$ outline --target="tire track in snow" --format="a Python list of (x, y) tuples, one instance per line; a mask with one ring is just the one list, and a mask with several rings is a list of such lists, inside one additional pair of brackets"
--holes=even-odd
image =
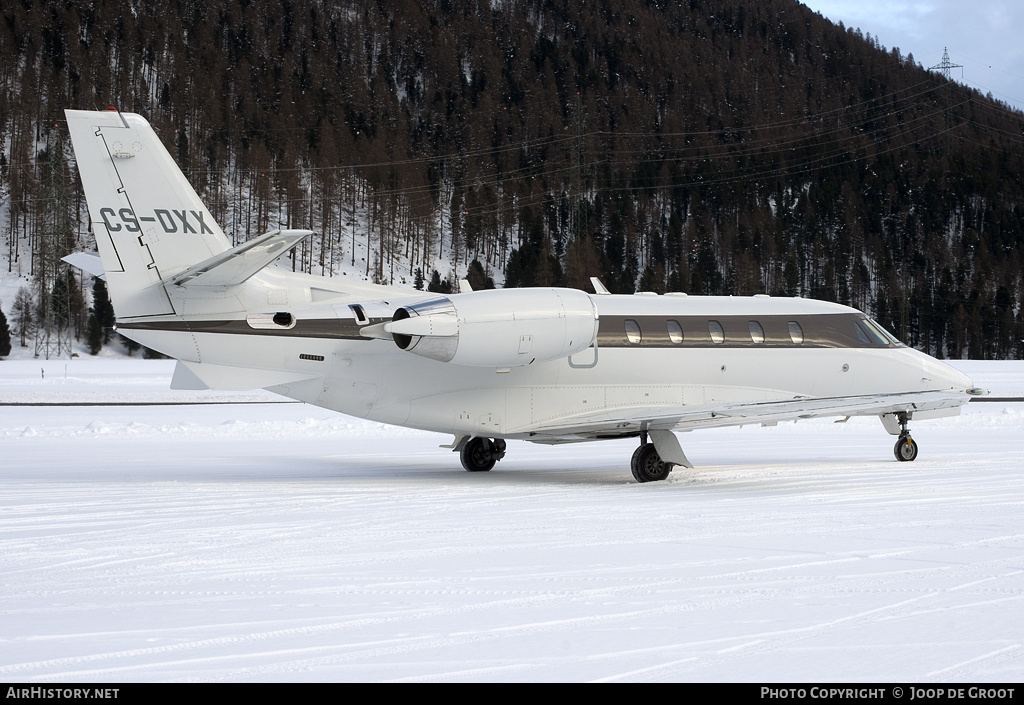
[(989, 679), (977, 677), (979, 667), (986, 662), (997, 661), (1007, 661), (1020, 658), (1017, 653), (1022, 648), (1022, 644), (1014, 644), (962, 662), (924, 674), (924, 678), (933, 681), (940, 680), (944, 682), (957, 682), (984, 681)]
[[(675, 661), (644, 669), (644, 676), (661, 675), (678, 675), (680, 670), (691, 671), (698, 668), (705, 669), (711, 664), (719, 665), (724, 661), (733, 660), (741, 652), (745, 660), (754, 655), (778, 650), (785, 646), (840, 626), (845, 627), (885, 620), (905, 619), (922, 613), (915, 610), (906, 610), (908, 606), (956, 592), (983, 582), (1017, 575), (1022, 571), (1015, 571), (1005, 575), (976, 580), (943, 590), (929, 593), (844, 617), (815, 624), (784, 630), (748, 634), (746, 638), (755, 638), (749, 644), (717, 651), (711, 658), (698, 659), (681, 668), (681, 664)], [(937, 611), (943, 612), (974, 607), (976, 602), (968, 605), (937, 608)], [(1009, 601), (1024, 600), (1024, 594), (990, 602), (994, 604)], [(632, 672), (604, 678), (606, 682), (628, 678)], [(985, 658), (1017, 649), (1018, 645), (990, 653)], [(973, 664), (978, 658), (958, 665)], [(923, 678), (928, 678), (935, 674), (927, 674)]]

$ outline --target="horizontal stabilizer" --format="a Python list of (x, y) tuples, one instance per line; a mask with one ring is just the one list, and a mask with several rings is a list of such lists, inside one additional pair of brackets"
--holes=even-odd
[(231, 286), (241, 284), (314, 233), (308, 230), (275, 230), (248, 241), (190, 267), (164, 281), (165, 285), (214, 287)]
[(99, 253), (94, 253), (81, 252), (74, 253), (62, 258), (63, 261), (105, 281), (106, 277), (105, 271)]

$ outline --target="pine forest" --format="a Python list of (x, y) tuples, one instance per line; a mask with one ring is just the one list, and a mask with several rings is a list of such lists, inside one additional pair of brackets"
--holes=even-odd
[[(281, 226), (317, 232), (285, 265), (317, 274), (444, 290), (466, 277), (474, 287), (549, 285), (589, 289), (592, 275), (616, 293), (684, 291), (691, 294), (801, 296), (840, 302), (866, 311), (908, 344), (941, 358), (1024, 358), (1024, 113), (924, 68), (939, 58), (904, 55), (857, 28), (837, 26), (793, 0), (166, 0), (6, 0), (0, 7), (0, 234), (9, 277), (40, 277), (54, 242), (63, 253), (94, 247), (62, 110), (116, 108), (145, 115), (235, 244)], [(77, 285), (89, 299), (94, 285), (89, 277)]]

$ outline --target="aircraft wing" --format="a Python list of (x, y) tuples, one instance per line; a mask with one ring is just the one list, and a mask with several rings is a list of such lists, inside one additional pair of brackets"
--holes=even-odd
[(313, 234), (310, 230), (274, 230), (196, 264), (170, 277), (162, 283), (166, 285), (211, 287), (218, 286), (230, 286), (241, 284), (260, 270)]
[(700, 404), (680, 406), (631, 406), (555, 419), (529, 429), (529, 441), (554, 443), (626, 435), (644, 429), (670, 429), (683, 430), (732, 426), (756, 423), (772, 424), (781, 421), (841, 416), (871, 416), (904, 411), (921, 412), (948, 410), (950, 414), (959, 413), (959, 407), (967, 400), (967, 395), (946, 391), (821, 398), (804, 397), (758, 402)]

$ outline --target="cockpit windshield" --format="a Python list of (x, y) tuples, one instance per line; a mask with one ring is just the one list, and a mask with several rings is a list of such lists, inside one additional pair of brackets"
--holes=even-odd
[(881, 345), (901, 345), (900, 341), (894, 336), (876, 322), (868, 318), (859, 321), (871, 337), (874, 342)]

